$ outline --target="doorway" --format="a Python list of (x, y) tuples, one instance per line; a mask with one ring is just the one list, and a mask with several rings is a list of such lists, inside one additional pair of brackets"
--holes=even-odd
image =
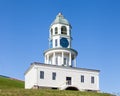
[(71, 83), (72, 79), (71, 77), (66, 77), (66, 85), (72, 85), (72, 81)]

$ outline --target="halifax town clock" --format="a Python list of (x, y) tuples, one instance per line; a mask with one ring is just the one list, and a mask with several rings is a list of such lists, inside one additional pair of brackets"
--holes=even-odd
[(61, 38), (60, 41), (60, 45), (65, 48), (67, 48), (69, 44), (68, 40), (65, 38)]

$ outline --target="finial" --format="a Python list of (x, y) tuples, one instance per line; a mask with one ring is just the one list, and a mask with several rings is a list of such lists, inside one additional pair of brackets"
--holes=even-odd
[(59, 16), (63, 14), (60, 12), (59, 12), (58, 16), (59, 14)]

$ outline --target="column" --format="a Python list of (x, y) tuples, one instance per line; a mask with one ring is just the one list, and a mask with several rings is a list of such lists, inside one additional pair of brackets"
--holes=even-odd
[(76, 67), (76, 56), (74, 54), (74, 67)]
[(70, 30), (69, 32), (69, 27), (67, 27), (67, 35), (70, 36), (70, 32), (69, 34)]
[(64, 63), (64, 53), (62, 51), (62, 58), (61, 56), (62, 62), (62, 66)]
[(49, 64), (49, 53), (47, 56), (47, 64)]
[(71, 51), (69, 54), (69, 66), (71, 66)]
[(61, 26), (58, 26), (58, 34), (61, 34)]
[[(58, 29), (58, 34), (61, 34), (61, 26), (59, 24)], [(60, 39), (61, 37), (59, 35), (58, 42), (58, 47), (61, 47), (60, 43)]]
[(53, 65), (57, 65), (55, 63), (55, 51), (53, 54), (53, 60), (52, 58), (53, 62)]
[(45, 54), (44, 62), (46, 65), (46, 60), (47, 56)]

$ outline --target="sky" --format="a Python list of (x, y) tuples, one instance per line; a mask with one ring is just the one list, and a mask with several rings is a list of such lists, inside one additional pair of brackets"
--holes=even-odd
[(97, 69), (101, 71), (100, 74), (100, 88), (102, 92), (107, 92), (120, 94), (120, 74), (119, 76), (120, 70), (120, 0), (0, 0), (0, 74), (3, 75), (13, 77), (19, 79), (24, 80), (24, 74), (32, 62), (39, 62), (44, 63), (44, 57), (43, 52), (48, 49), (48, 43), (49, 29), (51, 24), (55, 18), (58, 13), (61, 12), (67, 20), (71, 23), (72, 27), (72, 35), (73, 39), (72, 44), (72, 48), (78, 51), (77, 63), (77, 67), (93, 69)]

